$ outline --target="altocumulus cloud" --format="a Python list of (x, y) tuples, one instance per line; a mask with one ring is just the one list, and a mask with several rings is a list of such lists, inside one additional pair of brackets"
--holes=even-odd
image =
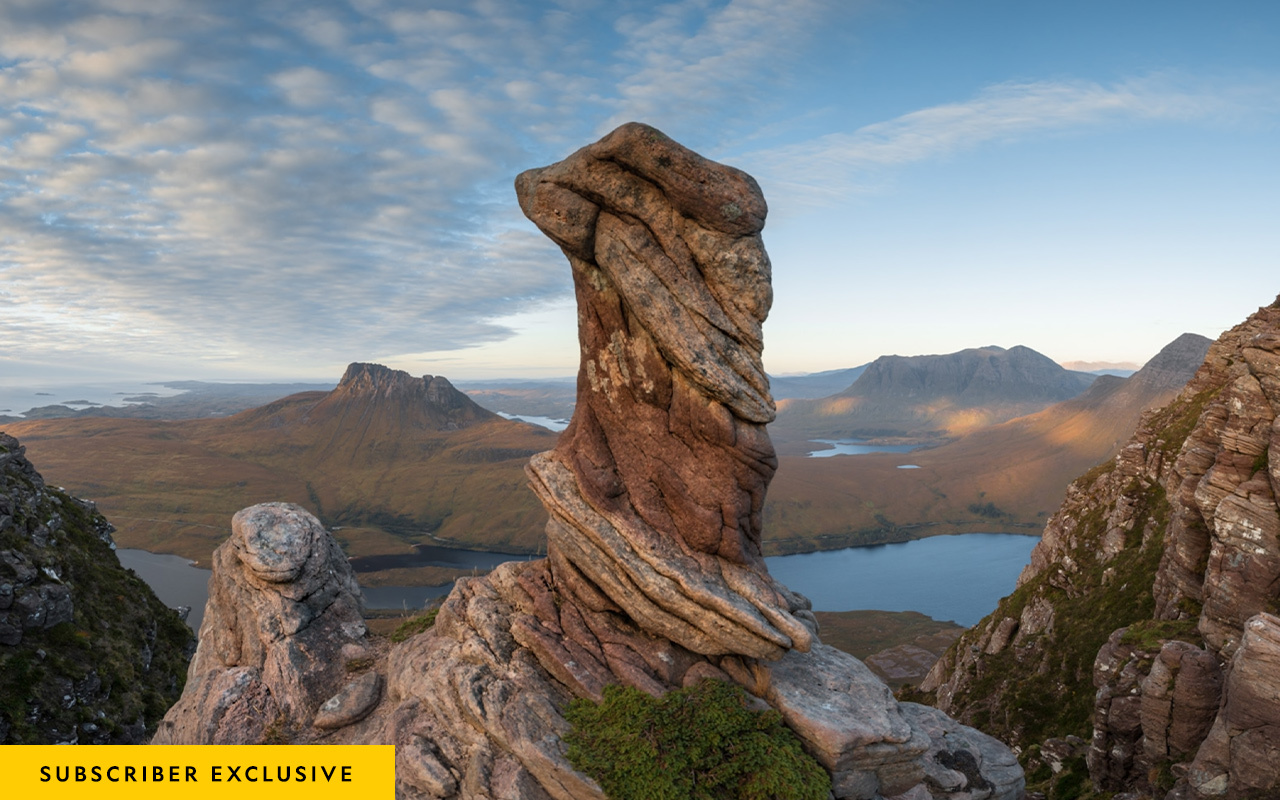
[(569, 291), (562, 259), (518, 214), (509, 182), (518, 170), (553, 159), (616, 123), (639, 115), (656, 124), (713, 113), (705, 99), (744, 90), (742, 31), (769, 31), (774, 40), (803, 36), (817, 12), (796, 16), (756, 2), (645, 4), (459, 2), (433, 5), (379, 0), (262, 3), (221, 0), (75, 1), (9, 0), (0, 14), (0, 358), (57, 361), (81, 357), (163, 359), (166, 371), (207, 371), (208, 365), (270, 363), (295, 371), (383, 354), (451, 349), (498, 339), (509, 333), (492, 320), (530, 309)]
[[(825, 0), (615, 0), (455, 0), (5, 0), (0, 3), (0, 380), (8, 364), (129, 365), (163, 377), (230, 374), (319, 375), (349, 360), (435, 352), (494, 342), (511, 334), (501, 322), (566, 297), (570, 283), (561, 255), (519, 215), (510, 185), (516, 172), (557, 159), (625, 120), (641, 118), (712, 157), (726, 159), (759, 176), (775, 206), (833, 205), (880, 182), (886, 170), (1002, 142), (1079, 128), (1276, 113), (1278, 93), (1272, 77), (1240, 92), (1163, 75), (1116, 81), (1028, 80), (974, 88), (968, 97), (842, 130), (821, 77), (838, 77), (863, 4)], [(819, 50), (834, 61), (815, 69)]]

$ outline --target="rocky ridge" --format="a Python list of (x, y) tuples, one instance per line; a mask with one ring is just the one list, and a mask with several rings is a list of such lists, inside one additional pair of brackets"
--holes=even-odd
[[(1052, 786), (1087, 775), (1098, 791), (1131, 792), (1132, 796), (1182, 799), (1265, 797), (1280, 792), (1280, 674), (1275, 661), (1280, 621), (1280, 514), (1276, 502), (1280, 473), (1280, 300), (1225, 333), (1210, 347), (1202, 367), (1168, 407), (1144, 415), (1136, 433), (1115, 458), (1074, 482), (1061, 509), (1051, 518), (1016, 591), (951, 649), (921, 686), (942, 708), (1022, 748), (1033, 782)], [(1090, 738), (1089, 745), (1065, 745), (1067, 735)]]
[(176, 612), (165, 607), (139, 578), (121, 567), (113, 551), (112, 527), (93, 505), (46, 484), (15, 438), (0, 432), (0, 744), (140, 743), (181, 691), (193, 636)]
[[(929, 707), (899, 703), (859, 660), (821, 643), (808, 601), (770, 578), (760, 555), (760, 508), (776, 462), (764, 427), (774, 410), (760, 362), (760, 327), (770, 303), (769, 263), (758, 236), (766, 213), (760, 190), (748, 175), (703, 159), (651, 128), (633, 122), (549, 168), (526, 172), (516, 181), (521, 207), (564, 250), (572, 266), (579, 304), (582, 357), (575, 417), (553, 450), (530, 459), (529, 479), (549, 512), (547, 559), (504, 564), (486, 577), (460, 580), (429, 630), (383, 652), (351, 621), (347, 566), (335, 558), (311, 571), (314, 556), (332, 551), (300, 508), (281, 505), (246, 509), (216, 559), (209, 610), (185, 695), (166, 717), (158, 742), (248, 741), (281, 736), (292, 741), (396, 743), (398, 796), (408, 798), (601, 798), (600, 786), (566, 761), (564, 708), (572, 698), (599, 699), (606, 685), (623, 684), (656, 696), (707, 679), (735, 682), (780, 715), (832, 777), (834, 797), (867, 800), (1017, 798), (1022, 774), (1007, 747)], [(294, 588), (311, 574), (329, 576), (322, 592)]]
[(350, 364), (336, 387), (306, 412), (304, 423), (318, 424), (343, 414), (356, 414), (363, 420), (393, 414), (399, 426), (420, 427), (445, 431), (458, 430), (480, 422), (496, 419), (497, 415), (482, 408), (455, 387), (443, 376), (425, 375), (419, 378), (400, 370), (394, 370), (379, 364), (357, 362)]

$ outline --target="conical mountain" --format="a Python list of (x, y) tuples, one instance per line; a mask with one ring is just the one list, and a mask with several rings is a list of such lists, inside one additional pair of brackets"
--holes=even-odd
[(341, 426), (373, 430), (381, 427), (394, 429), (421, 428), (443, 431), (458, 430), (480, 422), (496, 419), (496, 415), (482, 408), (452, 385), (445, 377), (428, 375), (417, 378), (406, 372), (368, 363), (351, 363), (337, 387), (307, 412), (305, 419), (310, 425), (338, 420)]
[(414, 376), (376, 364), (354, 363), (330, 392), (304, 392), (222, 419), (167, 421), (78, 418), (14, 423), (8, 428), (24, 437), (52, 480), (96, 499), (117, 521), (121, 545), (183, 555), (203, 561), (229, 532), (226, 521), (240, 508), (270, 499), (300, 503), (352, 539), (352, 554), (387, 553), (436, 538), (479, 547), (531, 552), (540, 546), (545, 515), (527, 487), (522, 467), (530, 455), (553, 447), (557, 436), (546, 429), (504, 419), (479, 407), (442, 376)]

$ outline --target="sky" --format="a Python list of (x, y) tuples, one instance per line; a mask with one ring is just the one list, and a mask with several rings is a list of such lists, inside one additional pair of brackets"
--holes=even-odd
[(143, 379), (335, 380), (349, 361), (366, 361), (458, 379), (569, 376), (578, 366), (569, 269), (563, 255), (519, 214), (511, 182), (521, 170), (554, 162), (629, 120), (645, 121), (702, 154), (744, 169), (759, 180), (771, 209), (764, 241), (773, 261), (775, 302), (765, 329), (765, 368), (782, 375), (856, 366), (884, 354), (946, 353), (969, 347), (1027, 345), (1059, 361), (1143, 362), (1185, 330), (1215, 337), (1280, 292), (1280, 3), (1159, 0), (1053, 3), (994, 0), (563, 0), (548, 2), (381, 0), (0, 0), (0, 384)]

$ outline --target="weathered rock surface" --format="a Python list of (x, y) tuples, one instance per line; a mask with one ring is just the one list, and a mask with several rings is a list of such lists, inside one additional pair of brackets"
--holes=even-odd
[(1263, 613), (1249, 619), (1231, 662), (1222, 707), (1190, 766), (1185, 782), (1174, 791), (1184, 797), (1217, 798), (1273, 797), (1280, 794), (1280, 618)]
[(169, 710), (154, 739), (155, 743), (196, 744), (251, 742), (263, 739), (268, 729), (291, 730), (310, 724), (323, 703), (340, 693), (347, 678), (343, 650), (363, 652), (366, 631), (361, 612), (363, 599), (353, 573), (336, 541), (309, 512), (293, 504), (269, 503), (244, 509), (232, 518), (232, 536), (215, 551), (206, 610), (183, 698)]
[(1140, 688), (1141, 700), (1141, 726), (1145, 754), (1154, 762), (1165, 760), (1181, 761), (1184, 757), (1194, 753), (1207, 734), (1218, 711), (1223, 685), (1223, 673), (1217, 657), (1211, 652), (1177, 640), (1170, 640), (1163, 644)]
[[(858, 659), (820, 643), (808, 601), (771, 578), (760, 555), (760, 511), (776, 461), (765, 427), (774, 409), (761, 364), (761, 326), (770, 303), (769, 264), (759, 237), (766, 209), (758, 187), (745, 173), (707, 161), (645, 125), (629, 124), (551, 167), (524, 173), (516, 182), (521, 208), (567, 253), (578, 294), (582, 359), (575, 416), (554, 450), (530, 459), (529, 481), (549, 512), (547, 559), (505, 564), (486, 577), (460, 580), (439, 611), (433, 628), (367, 661), (343, 657), (376, 651), (354, 616), (358, 606), (342, 555), (300, 509), (276, 504), (240, 511), (232, 538), (217, 554), (210, 605), (186, 696), (170, 713), (157, 742), (254, 740), (281, 730), (294, 741), (395, 743), (398, 797), (526, 799), (604, 797), (593, 780), (575, 771), (565, 758), (563, 709), (575, 697), (599, 699), (605, 686), (621, 683), (655, 695), (705, 679), (733, 681), (776, 710), (832, 775), (836, 798), (959, 798), (1015, 800), (1022, 788), (1021, 772), (1007, 747), (930, 709), (907, 709)], [(345, 682), (345, 668), (369, 671)]]
[(140, 579), (123, 569), (113, 553), (112, 527), (92, 505), (46, 485), (16, 439), (0, 432), (0, 743), (138, 743), (156, 725), (165, 705), (179, 697), (192, 634), (173, 611), (166, 608)]
[[(1092, 733), (1088, 770), (1097, 789), (1165, 797), (1177, 776), (1185, 775), (1169, 797), (1188, 798), (1266, 796), (1280, 774), (1280, 760), (1270, 756), (1269, 726), (1280, 724), (1280, 716), (1261, 698), (1280, 694), (1280, 670), (1264, 666), (1270, 614), (1280, 602), (1280, 418), (1280, 304), (1279, 300), (1224, 334), (1210, 348), (1201, 369), (1167, 408), (1148, 414), (1115, 460), (1082, 477), (1069, 489), (1066, 502), (1049, 522), (1016, 591), (939, 662), (921, 688), (934, 692), (939, 706), (964, 720), (987, 719), (999, 736), (1030, 751), (1048, 736)], [(1240, 663), (1247, 663), (1251, 716), (1247, 729), (1229, 716)], [(1250, 766), (1226, 753), (1249, 752)], [(1246, 640), (1253, 642), (1253, 652), (1239, 656)], [(1036, 702), (1036, 695), (1052, 698), (1052, 706)], [(1097, 695), (1083, 690), (1091, 676)]]

